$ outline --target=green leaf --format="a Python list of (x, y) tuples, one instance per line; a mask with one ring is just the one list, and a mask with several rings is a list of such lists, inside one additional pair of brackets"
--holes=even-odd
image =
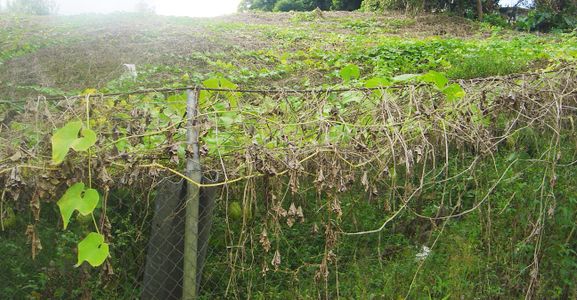
[(62, 162), (68, 153), (70, 148), (74, 143), (78, 137), (78, 133), (82, 127), (82, 122), (78, 121), (73, 122), (69, 122), (63, 127), (57, 130), (53, 135), (51, 139), (52, 145), (52, 161), (54, 164), (58, 164)]
[[(207, 88), (222, 89), (227, 89), (234, 90), (238, 88), (238, 86), (230, 81), (222, 77), (214, 77), (206, 80), (202, 82), (203, 86)], [(222, 91), (216, 92), (210, 91), (206, 91), (202, 90), (200, 94), (200, 101), (202, 105), (211, 96), (215, 93), (217, 94), (221, 93), (223, 95), (229, 100), (230, 108), (236, 109), (238, 105), (238, 93), (234, 92)]]
[(221, 77), (220, 79), (219, 77), (219, 84), (221, 88), (227, 89), (231, 89), (233, 90), (238, 88), (238, 86), (230, 81), (226, 79)]
[[(67, 123), (65, 126), (57, 130), (53, 135), (51, 139), (52, 145), (52, 164), (60, 164), (65, 158), (71, 148), (77, 151), (85, 151), (96, 143), (97, 138), (96, 134), (93, 130), (86, 128), (82, 128), (82, 121), (73, 121)], [(78, 137), (80, 130), (82, 134), (82, 137)]]
[(442, 73), (435, 71), (429, 71), (429, 72), (421, 76), (421, 80), (428, 83), (432, 83), (439, 89), (440, 89), (444, 88), (449, 81), (446, 76)]
[(187, 97), (186, 93), (180, 93), (182, 94), (177, 94), (169, 96), (166, 100), (168, 107), (172, 108), (176, 113), (178, 116), (182, 116), (185, 113), (186, 109), (187, 101)]
[[(232, 109), (236, 109), (238, 106), (238, 94), (233, 92), (226, 92), (225, 95), (229, 101), (231, 110)], [(224, 78), (220, 78), (220, 86), (221, 88), (234, 90), (238, 88), (238, 86), (230, 81)]]
[(203, 81), (202, 84), (204, 87), (209, 88), (218, 88), (220, 87), (219, 82), (220, 82), (219, 78), (215, 77), (214, 77)]
[(59, 207), (63, 222), (64, 228), (65, 230), (69, 223), (70, 218), (75, 210), (78, 210), (80, 214), (86, 216), (92, 213), (100, 200), (98, 192), (94, 189), (85, 189), (84, 183), (77, 183), (68, 188), (68, 189), (62, 197), (58, 200), (57, 204)]
[(441, 90), (443, 94), (447, 97), (448, 102), (453, 102), (459, 99), (464, 97), (466, 94), (465, 92), (460, 85), (459, 85), (455, 83), (446, 87)]
[(98, 233), (92, 232), (78, 244), (78, 261), (75, 267), (79, 267), (86, 260), (91, 266), (96, 267), (101, 265), (106, 259), (109, 255), (109, 245), (106, 243), (104, 243), (104, 236)]
[(349, 64), (340, 70), (339, 74), (341, 78), (344, 82), (348, 82), (352, 79), (358, 79), (360, 76), (360, 71), (359, 67), (355, 65)]
[(368, 88), (374, 88), (390, 86), (391, 84), (390, 80), (389, 80), (385, 78), (381, 78), (377, 77), (378, 78), (373, 78), (366, 81), (365, 83), (365, 87)]
[(92, 130), (88, 128), (82, 128), (81, 133), (82, 137), (77, 139), (72, 143), (71, 148), (75, 150), (76, 151), (86, 151), (92, 146), (96, 143), (97, 138), (96, 133)]

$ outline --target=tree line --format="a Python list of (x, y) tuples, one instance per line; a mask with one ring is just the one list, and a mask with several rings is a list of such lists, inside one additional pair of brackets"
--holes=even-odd
[(8, 0), (3, 8), (1, 1), (0, 3), (0, 11), (5, 11), (11, 13), (21, 14), (40, 15), (49, 15), (54, 14), (58, 11), (58, 6), (54, 0)]
[[(516, 26), (523, 30), (531, 30), (548, 31), (554, 29), (571, 30), (577, 27), (577, 0), (519, 0), (512, 7), (504, 8), (500, 7), (499, 0), (241, 0), (238, 11), (310, 11), (318, 9), (325, 11), (329, 10), (350, 11), (361, 9), (367, 11), (400, 10), (413, 13), (420, 12), (448, 12), (456, 15), (483, 20), (486, 15), (489, 22), (505, 22), (499, 14), (507, 20), (516, 22)], [(43, 15), (55, 14), (58, 9), (55, 0), (7, 0), (5, 7), (0, 7), (0, 11), (20, 14)], [(144, 0), (140, 0), (134, 10), (140, 13), (154, 14), (154, 9)], [(525, 15), (518, 23), (517, 15)], [(532, 12), (528, 12), (527, 7), (533, 8)]]
[[(5, 12), (17, 14), (38, 15), (51, 15), (56, 14), (58, 10), (58, 6), (55, 0), (8, 0), (5, 6), (2, 6), (2, 1), (0, 0), (0, 12)], [(135, 4), (135, 12), (139, 13), (150, 14), (155, 14), (155, 8), (148, 2), (144, 0), (141, 0)]]
[[(400, 10), (408, 12), (449, 12), (468, 17), (476, 17), (481, 20), (485, 14), (499, 13), (500, 9), (499, 0), (242, 0), (239, 9), (241, 11), (257, 10), (262, 11), (310, 11), (318, 8), (322, 10), (345, 10), (350, 11), (360, 9), (367, 11)], [(551, 15), (576, 16), (577, 10), (577, 0), (520, 0), (510, 7), (514, 8), (513, 12), (516, 13), (518, 8), (533, 8), (537, 11), (544, 12)], [(511, 14), (511, 9), (507, 13)]]

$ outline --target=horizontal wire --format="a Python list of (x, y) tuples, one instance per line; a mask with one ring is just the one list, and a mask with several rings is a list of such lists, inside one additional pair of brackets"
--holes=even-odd
[[(356, 91), (365, 92), (392, 89), (401, 89), (409, 87), (425, 86), (422, 82), (415, 84), (400, 84), (389, 86), (377, 87), (337, 88), (323, 88), (301, 89), (243, 89), (211, 88), (199, 86), (191, 86), (176, 88), (155, 88), (123, 92), (80, 95), (45, 97), (40, 95), (37, 99), (44, 101), (54, 101), (71, 100), (79, 98), (103, 98), (119, 96), (126, 96), (142, 94), (159, 93), (175, 92), (191, 90), (192, 91), (206, 91), (221, 92), (244, 93), (277, 94), (317, 93), (334, 93)], [(458, 82), (462, 83), (466, 82), (475, 83), (487, 81), (500, 81), (529, 76), (535, 76), (567, 70), (576, 69), (575, 65), (563, 68), (552, 70), (538, 72), (518, 73), (502, 76), (484, 77), (468, 79), (449, 80), (454, 83)], [(23, 103), (35, 100), (30, 98), (19, 100), (0, 100), (0, 103), (10, 104)]]

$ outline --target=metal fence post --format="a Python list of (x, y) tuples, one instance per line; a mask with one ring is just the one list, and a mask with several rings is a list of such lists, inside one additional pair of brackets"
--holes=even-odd
[[(197, 283), (198, 246), (199, 199), (199, 195), (200, 187), (190, 182), (187, 182), (186, 214), (185, 221), (184, 254), (183, 265), (183, 287), (182, 300), (192, 300), (196, 299), (198, 290)], [(198, 106), (198, 90), (187, 90), (187, 150), (186, 175), (196, 182), (201, 183), (201, 169), (199, 157), (198, 130), (196, 127), (196, 121)]]

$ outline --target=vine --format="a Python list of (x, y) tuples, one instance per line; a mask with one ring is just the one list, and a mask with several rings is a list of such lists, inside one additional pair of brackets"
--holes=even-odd
[[(93, 214), (100, 201), (100, 196), (97, 190), (92, 188), (85, 188), (85, 183), (79, 182), (70, 186), (58, 201), (57, 204), (60, 210), (64, 229), (67, 229), (73, 214), (76, 210), (81, 216), (91, 216), (95, 225), (96, 232), (90, 232), (83, 240), (78, 243), (78, 250), (76, 267), (80, 266), (84, 261), (88, 262), (91, 266), (96, 267), (101, 265), (109, 255), (109, 245), (104, 242), (105, 238), (99, 231)], [(52, 163), (57, 165), (62, 163), (71, 149), (78, 152), (88, 152), (88, 159), (90, 162), (90, 153), (89, 149), (96, 143), (97, 137), (95, 132), (88, 127), (89, 121), (85, 124), (80, 121), (71, 121), (54, 133), (51, 140), (52, 144)], [(87, 117), (89, 114), (87, 103)]]
[[(309, 259), (306, 263), (317, 268), (315, 279), (328, 285), (330, 269), (337, 266), (338, 242), (372, 234), (382, 234), (408, 214), (440, 224), (482, 210), (496, 190), (506, 181), (518, 161), (512, 158), (497, 181), (485, 184), (486, 193), (463, 201), (461, 206), (450, 207), (448, 213), (418, 210), (418, 203), (439, 184), (449, 190), (453, 182), (474, 172), (484, 155), (497, 153), (497, 147), (506, 147), (523, 127), (549, 126), (552, 105), (533, 101), (545, 81), (534, 75), (528, 88), (519, 87), (513, 78), (484, 83), (448, 80), (445, 74), (433, 71), (422, 74), (407, 74), (395, 77), (361, 78), (358, 66), (346, 65), (339, 74), (343, 83), (328, 90), (243, 92), (233, 83), (220, 77), (204, 81), (200, 96), (200, 113), (197, 117), (204, 170), (225, 173), (224, 182), (190, 182), (200, 187), (225, 187), (223, 209), (226, 245), (241, 245), (227, 251), (231, 282), (240, 275), (235, 266), (244, 264), (242, 250), (259, 233), (258, 241), (264, 252), (254, 254), (262, 264), (263, 276), (269, 271), (298, 273), (299, 268), (290, 270), (291, 252), (284, 248), (285, 227), (296, 228), (313, 220), (312, 233), (325, 237), (322, 260)], [(12, 168), (2, 167), (0, 174), (7, 174), (17, 168), (30, 174), (37, 170), (53, 173), (50, 179), (67, 183), (57, 203), (64, 230), (71, 230), (74, 215), (92, 218), (95, 227), (77, 242), (77, 267), (85, 262), (94, 267), (102, 266), (110, 255), (111, 237), (106, 217), (95, 220), (95, 211), (109, 190), (149, 188), (161, 177), (172, 176), (192, 181), (180, 171), (187, 150), (182, 138), (186, 96), (178, 92), (152, 92), (142, 95), (122, 95), (93, 97), (101, 101), (91, 112), (87, 98), (82, 105), (70, 101), (58, 129), (51, 136), (52, 148), (51, 167), (33, 166), (34, 160), (17, 160)], [(359, 188), (370, 198), (381, 202), (384, 212), (353, 226), (345, 221), (355, 212), (355, 203), (349, 201), (345, 193)], [(471, 165), (449, 167), (452, 153), (472, 153)], [(570, 76), (561, 76), (551, 85), (551, 90), (563, 85), (574, 86)], [(306, 190), (314, 190), (319, 198), (316, 204), (301, 199)], [(527, 106), (521, 106), (503, 95), (502, 90), (512, 91)], [(442, 201), (439, 207), (456, 204)], [(55, 169), (62, 169), (62, 176), (56, 175)], [(235, 289), (235, 283), (229, 283), (231, 291)], [(572, 69), (562, 74), (575, 74)], [(115, 265), (118, 257), (109, 262)], [(5, 191), (11, 197), (12, 189)]]

